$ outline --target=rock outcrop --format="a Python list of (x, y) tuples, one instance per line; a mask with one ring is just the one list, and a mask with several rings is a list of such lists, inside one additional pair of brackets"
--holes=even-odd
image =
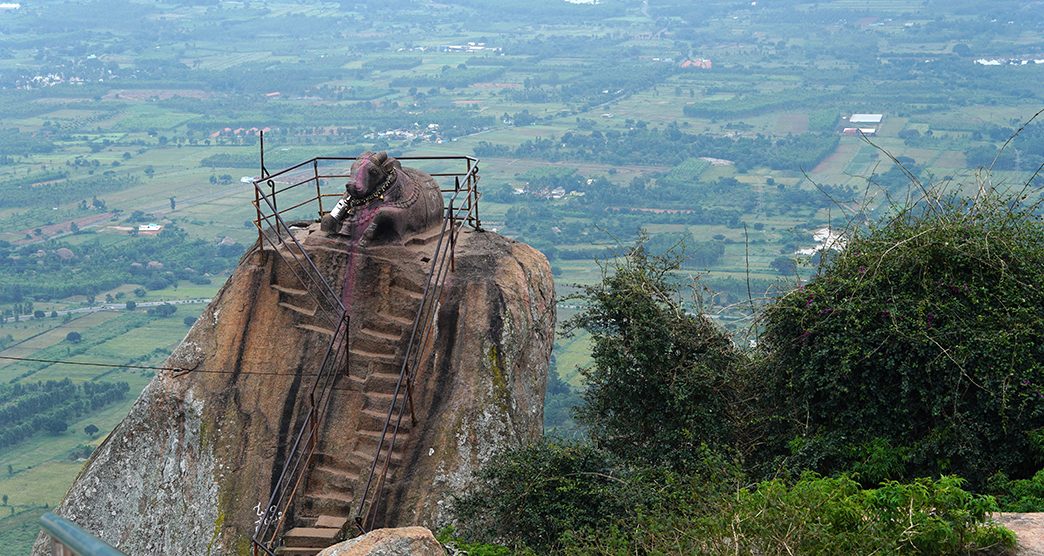
[[(254, 247), (164, 366), (195, 370), (183, 373), (162, 372), (146, 387), (128, 415), (93, 455), (56, 511), (128, 554), (246, 554), (260, 510), (267, 502), (301, 417), (300, 410), (330, 341), (331, 331), (285, 261)], [(553, 287), (547, 259), (531, 248), (492, 233), (465, 231), (456, 243), (455, 270), (448, 275), (432, 321), (437, 333), (425, 349), (414, 392), (415, 423), (406, 424), (392, 456), (391, 479), (379, 525), (442, 525), (449, 498), (464, 486), (478, 467), (496, 451), (540, 437), (542, 425), (542, 405), (555, 316)], [(320, 270), (343, 295), (350, 317), (350, 362), (347, 376), (339, 375), (314, 458), (288, 527), (323, 527), (318, 520), (339, 528), (354, 510), (361, 484), (366, 480), (417, 307), (437, 234), (434, 229), (403, 244), (353, 249), (345, 238), (328, 238), (314, 225), (295, 233)], [(45, 554), (39, 541), (33, 554)]]
[(1001, 524), (1014, 532), (1017, 538), (1017, 546), (1014, 554), (1020, 556), (1044, 556), (1044, 513), (994, 513), (993, 518)]
[(423, 527), (405, 527), (390, 529), (380, 529), (372, 531), (362, 536), (332, 546), (322, 551), (318, 556), (446, 556), (448, 551), (436, 540), (430, 530)]

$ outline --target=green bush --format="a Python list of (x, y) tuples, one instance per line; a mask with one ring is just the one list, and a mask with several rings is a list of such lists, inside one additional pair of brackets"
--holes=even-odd
[(991, 197), (975, 202), (950, 200), (919, 212), (908, 211), (859, 233), (805, 286), (782, 297), (764, 313), (762, 377), (775, 383), (779, 412), (789, 420), (790, 465), (828, 473), (859, 468), (871, 480), (955, 473), (979, 487), (997, 470), (1014, 477), (1029, 477), (1041, 464), (1041, 445), (1033, 439), (1044, 427), (1044, 290), (1044, 226), (1034, 213), (1009, 199)]
[(453, 503), (462, 535), (474, 541), (503, 543), (516, 549), (527, 547), (542, 553), (557, 549), (560, 535), (569, 531), (600, 528), (609, 525), (614, 519), (627, 513), (641, 497), (630, 476), (621, 470), (619, 463), (612, 455), (586, 444), (568, 444), (547, 441), (501, 454), (494, 462), (482, 468), (469, 491)]
[(919, 479), (909, 484), (887, 483), (876, 489), (862, 490), (858, 483), (846, 477), (828, 478), (807, 474), (792, 485), (776, 479), (720, 498), (709, 505), (692, 495), (690, 504), (680, 503), (678, 495), (669, 499), (668, 503), (646, 509), (601, 531), (585, 531), (565, 537), (566, 553), (615, 555), (644, 554), (889, 554), (904, 553), (923, 554), (1008, 553), (1016, 546), (1014, 534), (989, 520), (989, 512), (996, 510), (996, 502), (990, 497), (973, 495), (962, 489), (960, 479), (945, 476), (939, 480)]
[(454, 526), (449, 526), (442, 529), (437, 533), (436, 538), (441, 544), (450, 548), (452, 554), (464, 554), (468, 556), (511, 556), (521, 553), (525, 553), (524, 551), (514, 550), (504, 546), (490, 543), (470, 542), (458, 536)]
[(1044, 470), (1040, 470), (1031, 479), (1011, 480), (1003, 473), (999, 473), (991, 477), (986, 490), (995, 495), (1002, 511), (1013, 512), (1044, 512)]

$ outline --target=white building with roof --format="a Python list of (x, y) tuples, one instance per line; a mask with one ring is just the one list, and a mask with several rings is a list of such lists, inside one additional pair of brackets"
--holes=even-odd
[(852, 114), (848, 121), (854, 124), (880, 124), (883, 118), (883, 114), (863, 114)]

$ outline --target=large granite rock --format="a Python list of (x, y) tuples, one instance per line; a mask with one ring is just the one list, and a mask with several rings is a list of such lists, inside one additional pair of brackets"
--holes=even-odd
[(405, 527), (390, 529), (378, 529), (364, 535), (330, 547), (322, 551), (318, 556), (446, 556), (447, 552), (434, 537), (430, 530), (423, 527)]
[(1044, 513), (995, 513), (992, 517), (1002, 525), (1013, 531), (1016, 535), (1018, 544), (1014, 553), (1019, 556), (1044, 556)]
[[(249, 253), (165, 364), (195, 371), (179, 376), (164, 371), (147, 386), (129, 413), (93, 455), (56, 511), (128, 554), (246, 554), (260, 507), (267, 501), (300, 419), (300, 409), (329, 342), (324, 323), (311, 315), (291, 270), (280, 258), (255, 248)], [(417, 422), (398, 442), (390, 486), (378, 526), (421, 524), (436, 528), (446, 521), (448, 501), (495, 451), (539, 438), (542, 427), (542, 407), (555, 318), (553, 285), (547, 260), (532, 248), (491, 233), (467, 232), (456, 243), (455, 269), (448, 277), (433, 321), (437, 335), (426, 346), (415, 389)], [(388, 377), (402, 359), (404, 330), (417, 308), (436, 235), (430, 233), (406, 244), (355, 249), (345, 238), (327, 238), (316, 225), (295, 234), (343, 298), (351, 316), (352, 358), (348, 376), (338, 377), (315, 462), (323, 468), (309, 476), (290, 520), (299, 522), (319, 514), (348, 517), (367, 474), (374, 447), (372, 431), (380, 429), (388, 404), (379, 391), (390, 389)], [(41, 541), (33, 554), (45, 554)]]

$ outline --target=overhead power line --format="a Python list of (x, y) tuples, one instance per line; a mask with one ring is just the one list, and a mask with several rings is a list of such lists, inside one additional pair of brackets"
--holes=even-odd
[(198, 366), (191, 368), (156, 366), (90, 361), (80, 361), (9, 356), (0, 356), (0, 360), (7, 360), (25, 362), (35, 362), (53, 364), (116, 368), (125, 368), (164, 371), (171, 371), (174, 377), (180, 377), (192, 373), (217, 374), (261, 375), (272, 376), (316, 376), (320, 373), (312, 372), (272, 372), (264, 371), (209, 369), (199, 369)]

